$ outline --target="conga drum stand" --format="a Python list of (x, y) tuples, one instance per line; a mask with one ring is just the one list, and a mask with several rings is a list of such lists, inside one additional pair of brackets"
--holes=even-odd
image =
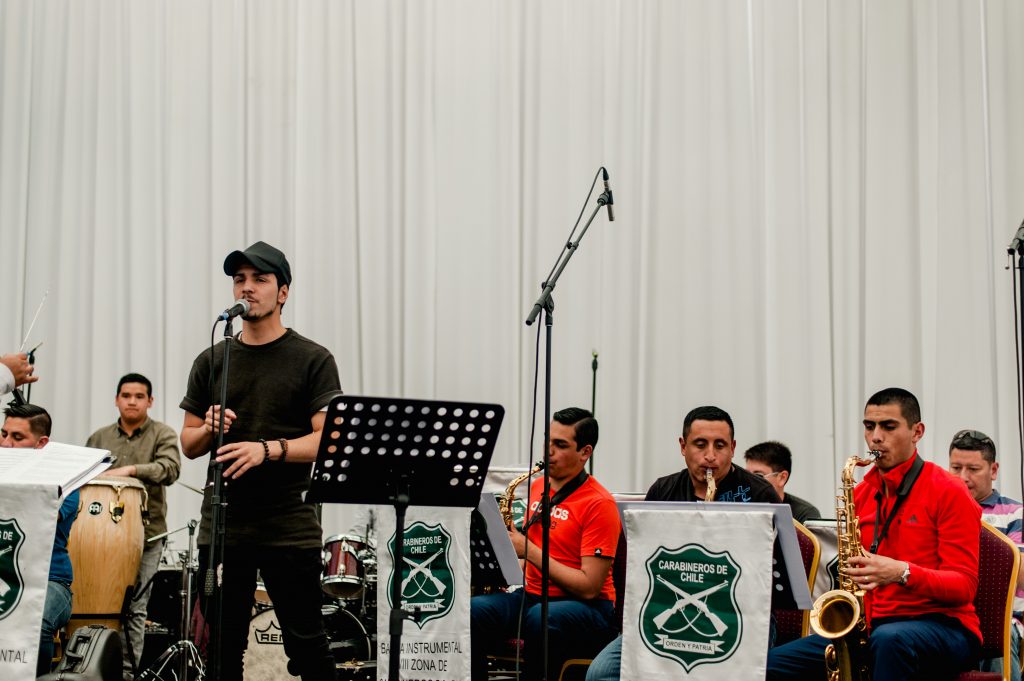
[[(329, 404), (307, 500), (311, 502), (377, 504), (394, 506), (396, 515), (394, 566), (403, 566), (405, 514), (409, 505), (474, 508), (478, 505), (485, 477), (504, 415), (501, 405), (340, 395)], [(392, 608), (389, 621), (389, 681), (398, 681), (403, 620), (418, 618), (419, 613), (402, 607), (401, 586), (404, 569), (393, 567), (390, 586)]]
[[(191, 637), (192, 574), (199, 567), (194, 555), (194, 535), (198, 522), (191, 519), (186, 528), (189, 534), (188, 551), (182, 563), (181, 584), (181, 600), (180, 639), (157, 657), (151, 665), (138, 677), (137, 681), (203, 681), (206, 673), (202, 658)], [(165, 536), (181, 530), (176, 530), (161, 536)]]

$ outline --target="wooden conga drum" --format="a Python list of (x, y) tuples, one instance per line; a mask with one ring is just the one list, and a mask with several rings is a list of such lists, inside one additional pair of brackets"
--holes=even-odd
[(73, 594), (71, 619), (67, 627), (69, 641), (75, 629), (92, 624), (100, 624), (113, 629), (121, 630), (120, 614), (127, 590), (134, 585), (139, 569), (144, 543), (143, 511), (149, 499), (143, 485), (135, 479), (111, 477), (94, 479), (80, 488), (79, 512), (71, 530), (68, 547), (73, 569)]

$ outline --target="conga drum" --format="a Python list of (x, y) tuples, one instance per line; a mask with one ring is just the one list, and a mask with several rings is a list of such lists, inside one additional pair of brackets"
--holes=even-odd
[(113, 629), (121, 629), (120, 615), (127, 590), (135, 584), (144, 544), (143, 510), (148, 502), (148, 496), (143, 485), (134, 478), (95, 478), (80, 488), (79, 512), (72, 526), (68, 548), (73, 568), (72, 601), (72, 615), (67, 627), (69, 641), (75, 629), (92, 624), (100, 624)]

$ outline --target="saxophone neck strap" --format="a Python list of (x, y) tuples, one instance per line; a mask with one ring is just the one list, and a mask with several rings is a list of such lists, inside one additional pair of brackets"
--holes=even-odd
[[(579, 474), (560, 488), (551, 498), (549, 504), (549, 509), (554, 507), (561, 503), (584, 484), (589, 477), (588, 473), (582, 469)], [(540, 520), (542, 515), (540, 512), (533, 513), (522, 529), (524, 534), (532, 525)]]
[(876, 526), (879, 521), (883, 523), (880, 531), (876, 533), (869, 552), (876, 553), (881, 543), (887, 535), (891, 523), (919, 476), (924, 464), (923, 460), (919, 455), (915, 454), (914, 462), (904, 477), (896, 491), (896, 500), (890, 513), (886, 516), (883, 510), (883, 494), (880, 490), (875, 496), (877, 505)]

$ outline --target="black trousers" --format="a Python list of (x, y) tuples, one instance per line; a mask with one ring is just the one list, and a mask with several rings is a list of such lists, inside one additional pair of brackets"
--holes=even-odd
[[(281, 628), (285, 652), (289, 659), (289, 671), (307, 681), (335, 681), (335, 664), (330, 652), (321, 611), (322, 592), (320, 586), (322, 561), (320, 548), (299, 549), (286, 547), (226, 546), (223, 573), (223, 611), (221, 645), (221, 681), (242, 681), (243, 657), (246, 648), (258, 570), (274, 607)], [(209, 546), (200, 546), (200, 585), (204, 581), (209, 559)], [(216, 621), (212, 606), (202, 602), (210, 626)]]

